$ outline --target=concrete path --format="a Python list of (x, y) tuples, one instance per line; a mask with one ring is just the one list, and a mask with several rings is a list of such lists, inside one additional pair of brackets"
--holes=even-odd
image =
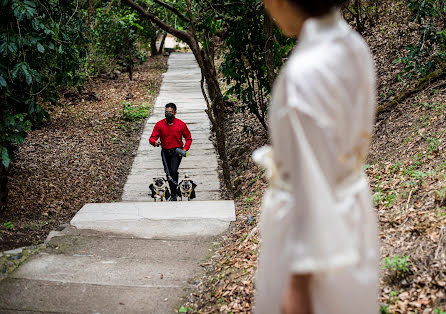
[[(199, 87), (200, 73), (192, 54), (172, 54), (169, 60), (169, 70), (165, 73), (162, 87), (151, 117), (147, 121), (136, 157), (122, 196), (122, 202), (105, 204), (87, 204), (74, 216), (70, 226), (59, 232), (52, 232), (47, 247), (29, 259), (11, 275), (0, 283), (0, 313), (174, 313), (181, 303), (181, 297), (187, 295), (201, 271), (200, 263), (212, 254), (212, 246), (216, 236), (224, 232), (235, 218), (234, 201), (220, 201), (216, 154), (209, 140), (209, 123), (204, 112), (205, 104)], [(160, 150), (149, 146), (148, 139), (155, 122), (163, 117), (164, 104), (168, 102), (175, 102), (178, 106), (178, 117), (188, 123), (193, 139), (190, 157), (184, 158), (180, 168), (180, 177), (187, 172), (198, 185), (197, 200), (178, 202), (153, 202), (148, 196), (148, 187), (153, 177), (164, 175), (160, 158)]]
[(180, 168), (180, 182), (186, 173), (192, 178), (197, 185), (197, 200), (220, 200), (220, 185), (217, 170), (217, 160), (215, 150), (209, 138), (210, 134), (210, 126), (208, 118), (205, 112), (206, 106), (200, 87), (201, 73), (192, 54), (187, 53), (181, 54), (173, 53), (169, 59), (169, 70), (165, 73), (162, 85), (151, 116), (146, 123), (141, 139), (140, 144), (132, 169), (125, 186), (122, 201), (147, 201), (152, 200), (148, 194), (148, 187), (155, 177), (165, 176), (161, 159), (161, 149), (150, 146), (149, 139), (156, 122), (164, 118), (165, 104), (171, 102), (177, 105), (177, 117), (187, 124), (193, 139), (192, 145), (187, 158), (183, 158)]

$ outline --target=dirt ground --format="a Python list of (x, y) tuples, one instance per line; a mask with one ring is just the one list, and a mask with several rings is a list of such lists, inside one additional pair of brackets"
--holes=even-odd
[[(162, 74), (167, 68), (167, 57), (153, 57), (137, 68), (131, 82), (126, 73), (116, 72), (102, 78), (97, 78), (85, 84), (85, 90), (80, 94), (75, 91), (66, 92), (61, 101), (62, 105), (51, 112), (51, 119), (31, 132), (19, 150), (9, 175), (9, 197), (7, 210), (0, 214), (0, 251), (23, 246), (42, 243), (49, 232), (68, 222), (85, 203), (119, 201), (139, 142), (144, 120), (132, 119), (131, 115), (143, 104), (152, 106), (162, 80)], [(123, 110), (123, 101), (131, 104), (134, 109), (127, 115)]]

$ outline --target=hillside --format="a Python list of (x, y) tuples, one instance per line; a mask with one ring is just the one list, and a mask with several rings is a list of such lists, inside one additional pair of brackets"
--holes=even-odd
[(55, 230), (68, 223), (78, 210), (86, 203), (107, 202), (119, 201), (138, 146), (144, 120), (155, 100), (162, 80), (162, 74), (167, 68), (167, 57), (162, 57), (151, 58), (135, 70), (133, 81), (129, 80), (128, 75), (118, 73), (93, 79), (87, 83), (82, 93), (72, 92), (65, 93), (60, 106), (52, 110), (51, 119), (32, 131), (17, 153), (18, 157), (12, 166), (9, 175), (9, 205), (7, 210), (0, 214), (0, 220), (5, 224), (0, 230), (0, 251), (24, 246), (42, 244), (50, 231)]
[[(446, 310), (446, 122), (446, 75), (385, 112), (378, 115), (366, 168), (370, 180), (380, 231), (382, 266), (380, 304), (383, 313), (432, 313)], [(185, 302), (185, 306), (205, 313), (251, 311), (254, 293), (253, 276), (255, 271), (259, 239), (257, 226), (262, 195), (267, 185), (263, 172), (251, 160), (251, 151), (267, 143), (267, 134), (254, 119), (248, 119), (243, 114), (232, 113), (227, 124), (230, 139), (229, 148), (233, 176), (237, 187), (237, 221), (220, 246), (210, 262), (203, 265), (207, 273), (199, 280), (196, 290)], [(404, 65), (394, 61), (407, 53), (406, 47), (418, 39), (416, 31), (410, 28), (409, 13), (403, 2), (387, 1), (380, 9), (373, 27), (362, 33), (374, 55), (378, 80), (378, 105), (384, 105), (417, 82), (407, 78), (397, 79)], [(250, 129), (254, 136), (246, 136), (246, 129)]]

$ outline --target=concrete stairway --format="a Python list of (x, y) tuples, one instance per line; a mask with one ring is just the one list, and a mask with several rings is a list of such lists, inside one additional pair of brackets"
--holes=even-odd
[(210, 134), (210, 126), (208, 118), (205, 112), (206, 106), (200, 86), (201, 73), (192, 54), (172, 54), (169, 60), (169, 70), (165, 73), (161, 89), (151, 116), (147, 122), (142, 135), (140, 145), (132, 169), (125, 186), (122, 201), (140, 201), (151, 200), (147, 194), (148, 188), (154, 177), (165, 176), (160, 155), (161, 149), (150, 146), (149, 139), (156, 122), (164, 118), (165, 104), (172, 102), (177, 105), (177, 117), (187, 124), (192, 135), (193, 141), (188, 158), (183, 158), (180, 168), (180, 181), (187, 173), (197, 185), (197, 200), (220, 200), (220, 185), (217, 170), (217, 160), (215, 150), (209, 138)]
[[(173, 313), (194, 283), (194, 279), (201, 271), (200, 263), (210, 255), (215, 237), (225, 231), (235, 218), (234, 201), (220, 201), (216, 154), (209, 139), (209, 122), (204, 111), (205, 105), (199, 83), (201, 76), (192, 54), (175, 54), (169, 58), (169, 68), (164, 77), (163, 83), (152, 114), (145, 127), (137, 154), (120, 203), (98, 204), (86, 204), (74, 217), (70, 226), (59, 232), (53, 232), (47, 247), (33, 256), (11, 275), (0, 283), (0, 313)], [(149, 146), (148, 139), (155, 122), (163, 118), (164, 106), (169, 101), (178, 105), (178, 117), (188, 124), (192, 134), (193, 142), (189, 157), (183, 159), (180, 169), (180, 178), (186, 173), (198, 184), (197, 200), (177, 202), (153, 202), (147, 194), (153, 177), (164, 176), (159, 149)]]

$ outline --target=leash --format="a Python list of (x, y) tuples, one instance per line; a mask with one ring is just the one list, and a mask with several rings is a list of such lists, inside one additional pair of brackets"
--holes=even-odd
[(166, 173), (168, 181), (169, 181), (175, 185), (178, 186), (178, 183), (172, 179), (172, 178), (169, 171), (167, 164), (166, 158), (163, 149), (161, 152), (163, 164), (164, 165), (164, 169)]

